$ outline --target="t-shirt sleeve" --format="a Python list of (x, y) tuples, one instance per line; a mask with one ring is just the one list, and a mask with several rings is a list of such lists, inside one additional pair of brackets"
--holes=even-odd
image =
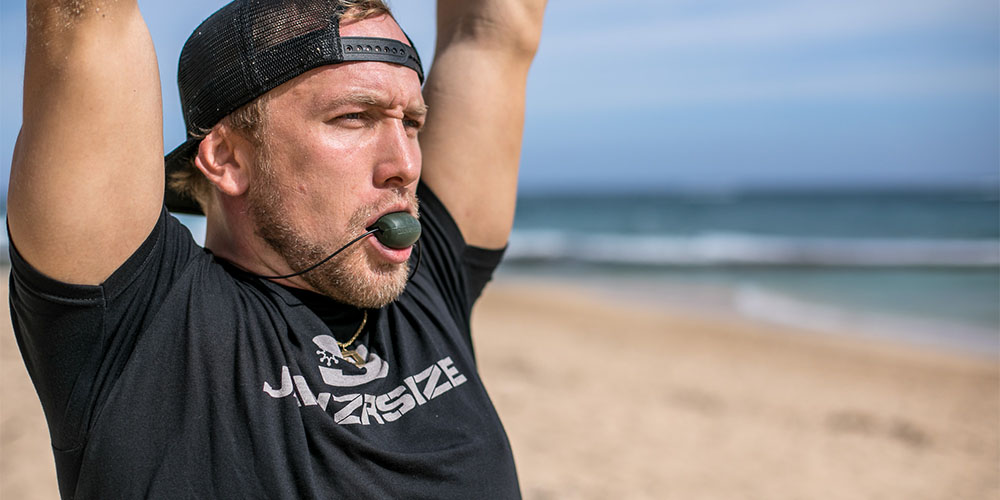
[(468, 245), (465, 241), (457, 225), (445, 206), (429, 187), (422, 183), (418, 188), (418, 195), (420, 202), (422, 233), (419, 244), (424, 247), (419, 250), (421, 262), (415, 280), (425, 273), (444, 296), (450, 309), (468, 325), (472, 307), (481, 294), (485, 286), (491, 279), (494, 271), (502, 259), (505, 249), (486, 249)]
[(102, 285), (90, 286), (67, 284), (48, 277), (29, 265), (16, 249), (16, 241), (10, 239), (11, 276), (9, 282), (10, 311), (16, 339), (27, 369), (41, 401), (49, 426), (53, 447), (58, 451), (69, 451), (82, 443), (93, 417), (127, 363), (139, 333), (156, 312), (159, 303), (189, 261), (201, 251), (187, 230), (164, 210), (151, 233), (136, 251)]

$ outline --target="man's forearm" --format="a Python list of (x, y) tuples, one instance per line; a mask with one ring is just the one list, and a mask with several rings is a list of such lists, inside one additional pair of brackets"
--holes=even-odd
[(46, 53), (55, 54), (59, 51), (71, 48), (75, 33), (87, 29), (88, 25), (103, 21), (108, 24), (116, 22), (120, 16), (138, 12), (137, 0), (28, 0), (26, 4), (27, 26), (27, 51), (34, 51), (40, 55)]

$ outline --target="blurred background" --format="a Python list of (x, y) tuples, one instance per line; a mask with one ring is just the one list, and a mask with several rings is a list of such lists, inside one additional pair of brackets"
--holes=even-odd
[[(499, 269), (495, 284), (559, 295), (568, 290), (586, 290), (601, 303), (618, 302), (649, 311), (752, 321), (754, 325), (852, 337), (871, 347), (883, 341), (981, 360), (995, 360), (1000, 350), (1000, 13), (996, 0), (904, 0), (826, 2), (817, 0), (696, 0), (611, 2), (550, 0), (541, 47), (529, 78), (519, 209), (505, 264)], [(163, 90), (166, 149), (181, 143), (185, 133), (176, 90), (176, 62), (186, 36), (223, 1), (159, 1), (139, 1), (157, 47)], [(19, 122), (24, 40), (24, 5), (4, 0), (0, 12), (0, 189), (4, 195)], [(433, 0), (398, 0), (390, 4), (429, 67), (434, 49)], [(891, 416), (860, 417), (831, 410), (822, 417), (830, 429), (899, 429)], [(975, 417), (996, 418), (996, 364), (988, 364), (984, 393), (994, 401)], [(678, 390), (667, 404), (709, 405), (696, 392)], [(996, 433), (975, 463), (997, 466)], [(987, 489), (967, 491), (996, 493), (996, 474), (972, 478)], [(196, 235), (204, 231), (201, 220), (184, 218)], [(551, 491), (540, 487), (525, 494), (544, 499)], [(498, 407), (503, 407), (505, 388), (499, 387)]]

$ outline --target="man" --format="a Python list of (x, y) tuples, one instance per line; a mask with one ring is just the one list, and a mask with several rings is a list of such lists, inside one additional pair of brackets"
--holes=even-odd
[[(15, 151), (8, 198), (8, 225), (12, 246), (11, 309), (17, 339), (49, 424), (61, 495), (67, 498), (503, 498), (519, 496), (509, 444), (477, 374), (469, 333), (470, 309), (497, 264), (512, 224), (527, 72), (540, 36), (544, 0), (439, 0), (436, 57), (421, 94), (422, 68), (405, 35), (379, 1), (247, 0), (227, 5), (196, 29), (181, 56), (179, 80), (189, 139), (167, 156), (167, 206), (207, 213), (205, 250), (163, 209), (165, 181), (156, 55), (134, 0), (29, 0), (23, 125)], [(419, 197), (422, 231), (417, 250), (383, 226), (387, 243), (365, 233), (393, 212), (407, 229)]]

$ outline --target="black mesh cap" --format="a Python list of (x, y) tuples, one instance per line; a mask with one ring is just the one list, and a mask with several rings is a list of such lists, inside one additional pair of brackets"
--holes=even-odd
[(187, 167), (200, 141), (194, 136), (209, 129), (230, 113), (279, 85), (313, 68), (350, 61), (373, 61), (394, 63), (414, 69), (423, 84), (423, 73), (420, 60), (415, 48), (393, 39), (360, 37), (340, 37), (339, 20), (344, 9), (337, 0), (236, 0), (223, 7), (207, 19), (193, 32), (182, 49), (178, 69), (178, 84), (188, 139), (165, 157), (167, 184), (164, 203), (174, 212), (203, 213), (196, 201), (171, 189), (169, 185), (170, 175)]

